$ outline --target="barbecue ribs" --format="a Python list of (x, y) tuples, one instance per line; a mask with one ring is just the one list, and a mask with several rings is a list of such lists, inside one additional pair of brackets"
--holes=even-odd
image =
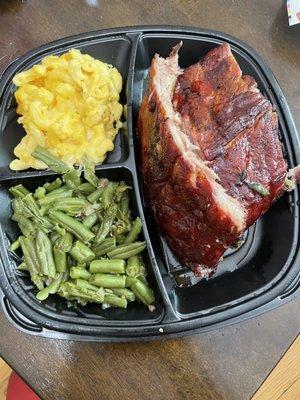
[(254, 79), (249, 76), (244, 76), (227, 43), (210, 51), (202, 60), (183, 71), (178, 67), (178, 55), (181, 44), (174, 47), (169, 57), (165, 59), (155, 54), (148, 74), (148, 86), (139, 112), (138, 127), (141, 160), (146, 193), (157, 221), (170, 247), (181, 263), (189, 267), (199, 276), (210, 277), (226, 249), (236, 243), (242, 234), (261, 214), (265, 212), (283, 191), (287, 174), (287, 169), (278, 135), (278, 120), (270, 102), (260, 92)]

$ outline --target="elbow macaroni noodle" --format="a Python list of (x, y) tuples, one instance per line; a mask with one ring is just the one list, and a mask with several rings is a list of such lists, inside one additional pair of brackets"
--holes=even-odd
[(60, 56), (48, 56), (43, 59), (40, 64), (18, 74), (14, 77), (13, 82), (18, 88), (15, 93), (17, 104), (17, 113), (21, 115), (17, 121), (24, 126), (26, 134), (15, 148), (14, 153), (17, 158), (11, 162), (10, 168), (14, 170), (22, 170), (30, 167), (42, 170), (48, 166), (34, 158), (30, 155), (37, 145), (44, 147), (69, 165), (80, 164), (84, 156), (95, 163), (101, 163), (105, 158), (107, 152), (113, 150), (115, 137), (122, 125), (121, 118), (123, 107), (119, 102), (119, 98), (122, 87), (122, 78), (117, 69), (86, 54), (82, 54), (79, 50), (73, 49)]

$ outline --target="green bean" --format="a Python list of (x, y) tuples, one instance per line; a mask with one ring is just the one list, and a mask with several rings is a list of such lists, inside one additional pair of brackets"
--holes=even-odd
[(75, 216), (79, 214), (82, 210), (88, 203), (85, 199), (78, 198), (72, 197), (68, 197), (64, 198), (60, 198), (56, 200), (52, 203), (52, 209), (58, 211), (63, 211), (67, 213), (69, 215)]
[(98, 223), (94, 225), (91, 229), (92, 232), (96, 234), (100, 228), (101, 225), (102, 224)]
[(127, 302), (126, 298), (122, 297), (119, 297), (113, 294), (105, 294), (104, 297), (104, 303), (109, 305), (111, 306), (118, 307), (126, 309), (127, 307)]
[(124, 244), (129, 244), (135, 242), (139, 235), (141, 231), (142, 227), (142, 223), (140, 218), (138, 217), (137, 217), (134, 222), (130, 231), (126, 237), (125, 236)]
[(87, 281), (83, 279), (76, 279), (76, 287), (81, 290), (87, 290), (85, 289), (96, 291), (100, 290), (99, 289), (99, 287), (92, 285)]
[(34, 236), (35, 234), (35, 228), (31, 221), (26, 217), (25, 216), (20, 214), (14, 213), (12, 216), (12, 220), (18, 223), (19, 228), (24, 236), (28, 237), (30, 236)]
[(91, 276), (90, 272), (83, 268), (79, 267), (71, 267), (70, 271), (70, 275), (72, 279), (83, 279), (88, 280)]
[(79, 186), (81, 183), (80, 174), (81, 176), (81, 169), (79, 168), (77, 169), (73, 168), (63, 175), (63, 180), (69, 189), (77, 191)]
[(9, 189), (9, 191), (14, 197), (18, 198), (22, 198), (28, 194), (31, 193), (21, 184), (17, 184), (19, 185), (14, 186)]
[(90, 283), (95, 285), (98, 286), (106, 288), (124, 288), (126, 283), (126, 279), (125, 275), (118, 275), (102, 274), (98, 273), (91, 276), (90, 281)]
[(138, 299), (139, 298), (145, 305), (149, 305), (153, 303), (155, 299), (154, 295), (153, 290), (149, 288), (150, 287), (138, 279), (137, 278), (127, 277), (126, 280), (126, 286), (129, 286), (132, 291)]
[(48, 233), (53, 229), (53, 226), (51, 222), (44, 216), (43, 218), (42, 216), (40, 217), (33, 216), (32, 219), (33, 224), (36, 228), (41, 229), (45, 232)]
[(23, 271), (21, 270), (29, 271), (29, 269), (25, 262), (24, 261), (16, 267), (18, 268), (16, 269)]
[(73, 237), (71, 233), (69, 232), (65, 232), (65, 234), (59, 236), (55, 241), (56, 246), (62, 251), (65, 252), (70, 252), (71, 249), (73, 245)]
[(104, 240), (103, 242), (98, 245), (92, 247), (92, 249), (97, 257), (99, 257), (114, 249), (116, 246), (116, 239), (115, 237), (111, 237)]
[(55, 294), (59, 289), (60, 285), (66, 276), (67, 276), (66, 273), (60, 273), (56, 278), (52, 280), (52, 281), (48, 286), (41, 290), (37, 293), (36, 298), (41, 301), (47, 299), (50, 294)]
[(117, 289), (113, 289), (113, 294), (114, 294), (120, 297), (124, 297), (129, 301), (133, 301), (135, 300), (135, 296), (133, 292), (130, 289), (126, 288), (115, 288)]
[(81, 263), (90, 261), (94, 259), (95, 258), (95, 254), (87, 245), (82, 242), (78, 240), (77, 240), (72, 248), (70, 252), (71, 256), (77, 261)]
[(125, 192), (129, 189), (131, 189), (131, 187), (127, 185), (124, 181), (122, 181), (118, 183), (114, 194), (114, 198), (115, 202), (119, 203), (121, 200)]
[(91, 184), (87, 182), (86, 182), (84, 183), (83, 183), (78, 186), (78, 190), (83, 193), (86, 194), (90, 194), (95, 191), (95, 187)]
[(126, 236), (119, 234), (121, 235), (115, 235), (117, 244), (120, 245), (122, 245), (124, 243), (125, 237)]
[(29, 270), (32, 275), (37, 275), (43, 273), (40, 269), (39, 261), (37, 255), (34, 239), (30, 237), (20, 237), (19, 239), (25, 262)]
[(139, 257), (137, 256), (133, 256), (128, 258), (126, 270), (126, 274), (131, 277), (136, 277), (139, 275), (140, 271), (140, 266)]
[(95, 173), (95, 167), (94, 163), (90, 162), (86, 157), (83, 162), (84, 176), (85, 180), (94, 186), (96, 188), (97, 188), (99, 184), (99, 180)]
[(32, 274), (30, 270), (30, 277), (31, 280), (39, 290), (42, 290), (44, 287), (44, 281), (42, 277), (37, 274)]
[(82, 221), (84, 225), (88, 227), (90, 229), (95, 225), (98, 220), (98, 217), (96, 212), (93, 213), (88, 215), (89, 216), (84, 217)]
[(124, 220), (117, 220), (113, 225), (111, 228), (111, 232), (112, 234), (117, 236), (127, 232), (128, 230), (127, 228), (128, 226)]
[(89, 242), (90, 240), (94, 238), (95, 235), (84, 225), (72, 217), (71, 217), (64, 213), (59, 211), (55, 211), (51, 210), (49, 213), (50, 218), (61, 225), (63, 227), (67, 230), (72, 233), (80, 240), (85, 243)]
[(136, 243), (118, 245), (115, 249), (107, 253), (107, 256), (112, 259), (126, 259), (133, 256), (138, 254), (144, 250), (146, 246), (146, 242), (134, 242)]
[(125, 261), (123, 260), (117, 260), (102, 259), (98, 260), (93, 260), (90, 264), (90, 265), (89, 269), (91, 273), (104, 273), (121, 274), (125, 273)]
[(120, 201), (120, 206), (119, 204), (120, 209), (124, 215), (128, 216), (129, 210), (129, 200), (130, 202), (129, 196), (127, 192), (125, 192), (122, 197)]
[(60, 292), (65, 298), (78, 299), (92, 302), (101, 303), (104, 301), (104, 291), (99, 289), (96, 293), (94, 290), (90, 290), (86, 288), (84, 288), (84, 290), (78, 288), (74, 283), (70, 282), (65, 282), (65, 283), (61, 285)]
[(105, 209), (112, 205), (112, 202), (115, 191), (118, 184), (115, 182), (110, 181), (106, 187), (105, 187), (101, 197), (101, 201)]
[(47, 276), (54, 278), (56, 274), (56, 269), (54, 260), (53, 255), (53, 251), (51, 242), (47, 235), (41, 230), (39, 229), (37, 232), (36, 241), (36, 245), (37, 255), (41, 268), (42, 273)]
[(104, 187), (101, 187), (97, 189), (87, 196), (87, 200), (92, 203), (94, 203), (99, 200), (99, 199), (102, 195), (102, 194), (104, 191)]
[(50, 182), (45, 183), (43, 186), (46, 190), (47, 192), (51, 192), (61, 187), (62, 185), (62, 180), (60, 178), (56, 178), (53, 182), (49, 183)]
[(56, 245), (54, 245), (53, 248), (53, 253), (56, 269), (59, 272), (63, 272), (67, 271), (67, 253), (63, 251)]
[(40, 217), (41, 215), (40, 211), (36, 202), (33, 197), (32, 193), (29, 193), (21, 199), (15, 199), (14, 201), (15, 207), (27, 217), (31, 217), (35, 216), (36, 217)]
[(40, 210), (41, 216), (46, 216), (48, 213), (51, 207), (51, 203), (48, 204), (48, 205), (40, 207)]
[(59, 190), (63, 188), (59, 188), (59, 189), (53, 191), (49, 193), (44, 197), (38, 200), (39, 207), (40, 206), (45, 206), (52, 203), (57, 200), (63, 198), (70, 198), (72, 195), (72, 190)]
[(14, 252), (21, 246), (19, 238), (15, 240), (10, 246), (10, 251)]
[(102, 242), (106, 237), (107, 236), (114, 221), (117, 211), (117, 207), (114, 203), (110, 208), (106, 210), (100, 227), (94, 239), (94, 242), (98, 244)]
[(123, 213), (123, 212), (120, 208), (120, 206), (118, 206), (118, 210), (117, 213), (116, 218), (126, 224), (126, 231), (130, 231), (131, 227), (131, 222), (129, 216)]
[(39, 187), (35, 190), (34, 194), (34, 198), (37, 199), (43, 198), (46, 194), (46, 189), (43, 187)]
[(45, 163), (48, 167), (49, 168), (55, 172), (60, 173), (65, 173), (69, 171), (71, 169), (65, 163), (56, 157), (48, 151), (40, 146), (37, 146), (32, 153), (32, 156)]

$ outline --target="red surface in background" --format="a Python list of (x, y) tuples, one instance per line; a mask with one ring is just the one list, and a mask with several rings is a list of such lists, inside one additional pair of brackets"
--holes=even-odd
[(9, 380), (6, 399), (9, 400), (41, 400), (32, 390), (16, 373), (12, 372), (12, 373)]

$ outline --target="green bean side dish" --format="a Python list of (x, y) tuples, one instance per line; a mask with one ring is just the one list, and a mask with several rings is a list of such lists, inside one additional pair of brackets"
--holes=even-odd
[(9, 248), (13, 253), (20, 247), (23, 254), (23, 261), (17, 269), (28, 271), (32, 281), (39, 290), (36, 296), (39, 301), (47, 299), (50, 294), (58, 294), (71, 302), (76, 301), (83, 305), (89, 302), (102, 304), (102, 308), (114, 307), (127, 308), (127, 302), (140, 301), (153, 310), (154, 295), (146, 280), (146, 271), (141, 255), (146, 246), (145, 241), (137, 241), (142, 228), (142, 222), (138, 216), (133, 222), (129, 205), (129, 188), (124, 181), (116, 182), (96, 177), (94, 165), (86, 160), (83, 167), (71, 168), (41, 147), (37, 147), (32, 155), (47, 164), (49, 168), (63, 176), (39, 187), (32, 194), (21, 183), (9, 189), (13, 196), (12, 205), (13, 212), (12, 220), (18, 223), (22, 235)]

